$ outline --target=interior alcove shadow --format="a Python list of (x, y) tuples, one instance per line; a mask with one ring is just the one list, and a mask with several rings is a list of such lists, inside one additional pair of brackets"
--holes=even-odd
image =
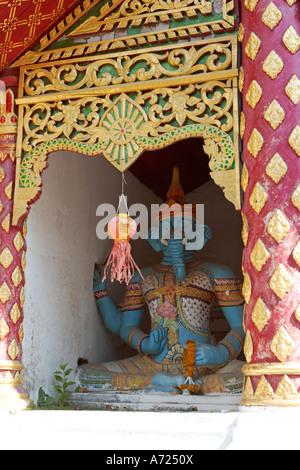
[[(180, 181), (186, 196), (186, 202), (190, 204), (204, 204), (205, 222), (211, 228), (212, 238), (202, 252), (194, 254), (201, 260), (225, 264), (231, 267), (238, 277), (242, 278), (241, 268), (243, 246), (241, 236), (242, 224), (240, 212), (235, 210), (234, 206), (225, 197), (221, 188), (216, 185), (210, 177), (209, 160), (203, 149), (204, 142), (202, 138), (190, 138), (176, 143), (163, 149), (144, 152), (128, 170), (137, 177), (139, 181), (147, 186), (157, 196), (164, 202), (170, 185), (174, 166), (179, 168)], [(214, 302), (211, 318), (211, 328), (218, 343), (228, 332), (230, 328), (219, 306)], [(133, 258), (141, 250), (146, 241), (139, 239), (131, 241)], [(118, 286), (116, 284), (109, 287), (115, 295), (115, 299), (120, 300), (125, 290), (125, 286)], [(146, 308), (143, 317), (142, 330), (148, 333), (150, 329), (150, 317)], [(123, 349), (128, 358), (128, 352), (137, 353), (127, 346)], [(153, 251), (153, 264), (157, 263), (158, 255)], [(238, 358), (243, 360), (242, 355)]]

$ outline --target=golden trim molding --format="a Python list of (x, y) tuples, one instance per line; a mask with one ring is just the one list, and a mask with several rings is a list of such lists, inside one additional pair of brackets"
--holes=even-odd
[(289, 363), (267, 363), (247, 364), (243, 366), (242, 371), (245, 376), (273, 375), (300, 375), (300, 363), (287, 362)]

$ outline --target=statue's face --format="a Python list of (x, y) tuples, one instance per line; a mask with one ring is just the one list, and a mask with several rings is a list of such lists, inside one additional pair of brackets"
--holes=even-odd
[(174, 216), (162, 219), (157, 227), (151, 228), (148, 240), (152, 247), (157, 251), (163, 251), (171, 260), (174, 270), (175, 275), (178, 280), (184, 280), (186, 276), (185, 271), (185, 260), (187, 252), (192, 252), (193, 250), (200, 251), (204, 246), (206, 242), (210, 237), (210, 230), (207, 226), (201, 225), (197, 226), (195, 219), (190, 217)]

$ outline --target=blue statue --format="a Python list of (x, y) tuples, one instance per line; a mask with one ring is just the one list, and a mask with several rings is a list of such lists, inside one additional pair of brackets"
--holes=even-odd
[[(163, 258), (160, 264), (142, 270), (142, 276), (137, 271), (130, 281), (120, 305), (116, 306), (108, 294), (106, 280), (103, 280), (103, 268), (94, 274), (94, 291), (99, 311), (107, 328), (112, 332), (118, 335), (129, 345), (137, 351), (137, 355), (131, 358), (92, 366), (88, 365), (81, 368), (80, 379), (83, 387), (111, 390), (140, 390), (173, 391), (184, 385), (187, 376), (183, 356), (187, 341), (194, 342), (195, 348), (193, 374), (193, 383), (199, 387), (202, 393), (213, 391), (225, 391), (226, 387), (216, 390), (213, 385), (219, 381), (215, 379), (217, 372), (238, 356), (241, 351), (245, 335), (243, 329), (243, 301), (240, 282), (228, 267), (208, 262), (201, 263), (194, 258), (193, 251), (188, 248), (188, 241), (184, 233), (180, 239), (176, 233), (178, 221), (184, 224), (187, 220), (182, 220), (182, 212), (178, 215), (167, 211), (166, 215), (162, 214), (158, 227), (150, 229), (148, 241), (154, 250), (163, 254)], [(211, 306), (216, 297), (231, 329), (223, 340), (215, 344), (209, 326)], [(168, 192), (167, 205), (176, 203), (182, 206), (184, 202), (184, 194), (179, 181), (178, 169), (174, 168), (172, 184)], [(196, 221), (193, 217), (193, 231), (204, 230), (204, 244), (201, 237), (193, 245), (194, 251), (200, 251), (209, 240), (211, 235), (209, 227), (205, 226), (197, 227)], [(142, 331), (141, 323), (146, 304), (152, 321), (149, 335)], [(157, 233), (166, 221), (171, 229), (169, 239), (157, 238)], [(238, 380), (242, 383), (242, 373)]]

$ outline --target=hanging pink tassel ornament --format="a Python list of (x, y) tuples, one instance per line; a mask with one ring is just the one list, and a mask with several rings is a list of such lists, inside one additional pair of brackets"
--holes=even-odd
[(104, 271), (104, 280), (109, 276), (111, 281), (117, 280), (121, 283), (124, 282), (128, 285), (134, 273), (135, 267), (141, 275), (142, 279), (143, 277), (138, 267), (131, 256), (131, 246), (129, 241), (137, 231), (137, 223), (126, 213), (118, 213), (108, 224), (108, 232), (110, 237), (114, 239), (114, 245), (107, 261)]

